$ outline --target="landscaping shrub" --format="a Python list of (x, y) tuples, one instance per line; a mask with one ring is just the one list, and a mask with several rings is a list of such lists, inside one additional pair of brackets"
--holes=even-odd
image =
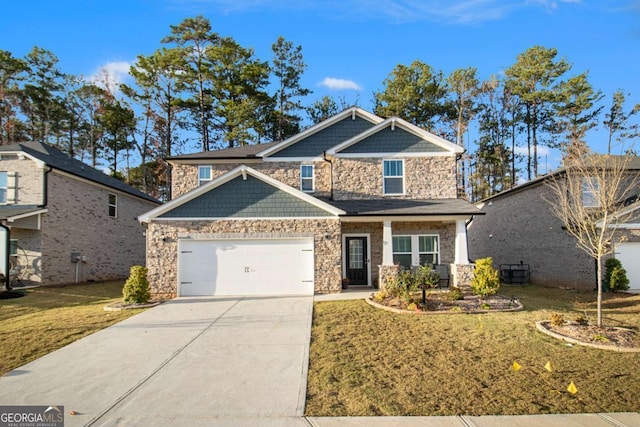
[(408, 302), (412, 302), (412, 294), (418, 290), (419, 288), (415, 275), (409, 270), (405, 269), (401, 269), (393, 280), (389, 280), (385, 289), (390, 297), (394, 298), (398, 297)]
[(148, 302), (150, 298), (149, 285), (147, 277), (147, 268), (140, 266), (133, 266), (130, 271), (130, 275), (125, 284), (123, 290), (123, 300), (125, 304), (142, 304)]
[(629, 289), (629, 280), (627, 276), (626, 271), (622, 266), (620, 260), (613, 258), (608, 258), (605, 263), (605, 274), (604, 281), (605, 289), (608, 289), (612, 291), (627, 290)]
[(428, 288), (436, 288), (439, 284), (440, 278), (439, 274), (435, 271), (431, 265), (422, 265), (424, 266), (419, 266), (415, 274), (416, 286), (420, 287), (424, 284)]
[(464, 299), (464, 297), (460, 288), (454, 287), (450, 289), (450, 290), (447, 294), (447, 299), (448, 297), (451, 301), (455, 301)]
[(561, 313), (555, 312), (551, 314), (551, 316), (550, 321), (552, 325), (557, 326), (561, 326), (565, 324), (565, 319), (563, 314)]
[(474, 294), (483, 297), (491, 296), (497, 293), (500, 285), (499, 280), (498, 271), (492, 267), (492, 258), (489, 257), (476, 260), (474, 271), (474, 277), (471, 284)]

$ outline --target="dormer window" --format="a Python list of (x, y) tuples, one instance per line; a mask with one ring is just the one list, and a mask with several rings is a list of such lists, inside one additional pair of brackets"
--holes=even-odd
[(395, 160), (383, 160), (383, 195), (404, 195), (404, 162), (402, 159), (398, 160), (394, 159)]
[(306, 192), (314, 192), (314, 165), (301, 165), (300, 170), (300, 187), (301, 191)]
[(205, 166), (199, 166), (198, 169), (198, 186), (200, 186), (212, 180), (212, 167), (209, 165)]

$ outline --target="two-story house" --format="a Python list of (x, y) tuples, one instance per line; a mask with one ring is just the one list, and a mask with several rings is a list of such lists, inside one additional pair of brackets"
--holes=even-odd
[(73, 158), (51, 146), (36, 141), (0, 146), (0, 272), (5, 279), (5, 285), (50, 285), (114, 279), (128, 277), (130, 266), (145, 263), (145, 246), (144, 229), (137, 220), (137, 216), (159, 205), (155, 199)]
[(354, 106), (284, 141), (168, 158), (173, 168), (173, 200), (141, 216), (140, 220), (147, 224), (147, 264), (153, 292), (167, 297), (188, 295), (305, 294), (339, 292), (344, 278), (349, 284), (374, 287), (384, 283), (387, 274), (393, 274), (399, 266), (409, 267), (426, 264), (445, 264), (450, 266), (454, 284), (464, 282), (470, 271), (465, 224), (473, 215), (482, 214), (475, 206), (456, 197), (456, 167), (462, 148), (397, 118), (383, 119)]

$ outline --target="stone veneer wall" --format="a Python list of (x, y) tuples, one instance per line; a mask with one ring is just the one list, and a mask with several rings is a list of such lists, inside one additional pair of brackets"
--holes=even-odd
[[(321, 162), (280, 162), (246, 163), (246, 165), (296, 189), (300, 190), (300, 168), (301, 164), (314, 166), (314, 183), (315, 191), (311, 195), (319, 197), (329, 197), (331, 192), (330, 174), (331, 166), (328, 162), (323, 161)], [(198, 187), (198, 165), (188, 164), (175, 164), (172, 170), (172, 198), (174, 199)], [(243, 162), (239, 161), (238, 163), (230, 164), (211, 164), (212, 168), (212, 180), (238, 167)], [(208, 165), (206, 162), (201, 165)]]
[(381, 290), (385, 290), (386, 285), (390, 279), (394, 279), (397, 277), (400, 270), (400, 265), (378, 265), (379, 272), (379, 276), (380, 280), (379, 283), (379, 287)]
[(172, 298), (177, 295), (177, 276), (178, 238), (195, 234), (209, 234), (232, 233), (234, 238), (254, 238), (258, 233), (262, 238), (275, 237), (314, 236), (315, 274), (315, 292), (320, 293), (341, 292), (341, 245), (340, 222), (336, 217), (329, 219), (259, 220), (173, 221), (150, 222), (147, 231), (147, 258), (148, 276), (153, 294), (159, 297)]
[[(76, 279), (76, 264), (70, 261), (70, 252), (77, 252), (86, 257), (86, 262), (81, 262), (78, 266), (78, 281), (96, 281), (126, 278), (129, 274), (130, 267), (134, 265), (145, 265), (145, 247), (144, 228), (137, 220), (138, 216), (154, 208), (158, 204), (67, 176), (54, 170), (48, 176), (48, 198), (47, 213), (43, 214), (42, 220), (41, 241), (42, 258), (41, 265), (43, 285), (73, 283)], [(117, 218), (108, 216), (108, 202), (110, 193), (117, 194)]]
[(431, 199), (456, 198), (456, 165), (455, 156), (438, 156), (434, 157), (410, 157), (404, 159), (405, 189), (405, 194), (401, 196), (383, 196), (382, 158), (337, 158), (334, 162), (334, 199), (339, 200), (364, 199), (376, 199), (384, 197), (392, 197), (406, 199)]
[(460, 288), (464, 290), (470, 290), (471, 286), (471, 282), (474, 276), (474, 272), (475, 264), (468, 264), (464, 265), (460, 264), (451, 264), (450, 267), (452, 283), (452, 287), (453, 286)]

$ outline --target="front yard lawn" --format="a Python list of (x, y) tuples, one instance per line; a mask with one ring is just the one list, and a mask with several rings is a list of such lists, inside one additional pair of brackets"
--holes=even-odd
[(25, 297), (0, 300), (0, 375), (64, 346), (72, 342), (140, 312), (142, 310), (128, 310), (117, 312), (104, 312), (103, 306), (122, 298), (123, 282), (97, 283), (59, 287), (43, 287), (28, 290)]
[[(511, 313), (423, 315), (396, 314), (374, 308), (362, 301), (315, 302), (311, 342), (306, 411), (309, 416), (442, 415), (526, 414), (640, 411), (640, 353), (617, 353), (568, 344), (538, 332), (534, 321), (549, 319), (552, 313), (560, 312), (570, 319), (586, 314), (590, 321), (595, 321), (595, 292), (563, 290), (531, 286), (502, 286), (500, 295), (517, 296), (524, 305), (524, 311)], [(640, 295), (608, 293), (603, 304), (605, 325), (640, 328)], [(572, 395), (566, 389), (572, 381), (578, 392)], [(518, 372), (512, 368), (515, 361), (522, 367)], [(544, 368), (551, 361), (552, 373)]]

